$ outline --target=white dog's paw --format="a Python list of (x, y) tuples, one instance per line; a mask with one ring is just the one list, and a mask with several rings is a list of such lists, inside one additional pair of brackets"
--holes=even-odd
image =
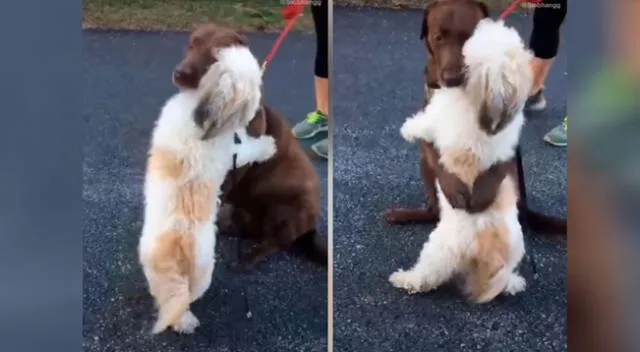
[(405, 271), (401, 269), (394, 273), (389, 277), (389, 281), (394, 287), (406, 290), (410, 294), (419, 292), (423, 292), (421, 285), (420, 279), (416, 275), (409, 271)]
[(416, 133), (415, 133), (417, 128), (415, 118), (408, 118), (405, 122), (401, 127), (400, 132), (402, 136), (406, 141), (410, 142), (414, 142), (417, 138)]
[(274, 138), (272, 136), (264, 135), (259, 138), (262, 148), (263, 152), (260, 159), (257, 161), (262, 162), (263, 162), (270, 159), (271, 158), (276, 154), (277, 150), (276, 142)]
[(525, 290), (526, 288), (526, 281), (523, 277), (516, 273), (511, 273), (508, 279), (504, 292), (511, 295), (514, 295)]
[(173, 328), (176, 332), (184, 334), (192, 334), (195, 330), (200, 324), (199, 320), (195, 316), (191, 311), (188, 311), (183, 314), (179, 323), (173, 326)]

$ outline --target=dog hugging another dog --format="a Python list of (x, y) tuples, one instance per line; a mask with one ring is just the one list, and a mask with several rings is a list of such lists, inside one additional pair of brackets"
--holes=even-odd
[[(309, 258), (327, 267), (327, 248), (315, 242), (315, 227), (320, 215), (319, 194), (319, 181), (312, 163), (290, 132), (291, 128), (284, 119), (262, 103), (262, 81), (260, 65), (250, 50), (245, 37), (230, 29), (214, 25), (201, 25), (191, 34), (185, 57), (174, 72), (173, 81), (181, 90), (165, 103), (154, 129), (148, 159), (144, 192), (145, 196), (144, 224), (139, 244), (139, 259), (158, 310), (158, 317), (152, 331), (157, 334), (171, 327), (177, 332), (192, 333), (200, 323), (189, 309), (191, 303), (204, 295), (210, 285), (214, 269), (216, 236), (219, 224), (227, 222), (259, 241), (258, 248), (243, 259), (248, 266), (255, 264), (267, 255), (297, 244)], [(226, 219), (219, 219), (222, 202), (227, 203)]]
[[(522, 230), (518, 218), (518, 197), (517, 180), (506, 172), (506, 164), (513, 159), (524, 122), (523, 109), (531, 88), (532, 76), (529, 65), (531, 55), (516, 30), (505, 26), (503, 22), (485, 18), (478, 21), (470, 37), (462, 46), (462, 62), (450, 72), (444, 70), (445, 85), (436, 90), (424, 108), (405, 122), (400, 131), (406, 140), (428, 142), (438, 153), (437, 173), (456, 180), (468, 194), (447, 194), (443, 191), (440, 178), (436, 179), (437, 196), (440, 207), (439, 222), (424, 245), (417, 262), (410, 270), (399, 270), (388, 278), (394, 286), (413, 293), (432, 290), (454, 277), (460, 279), (463, 290), (475, 303), (489, 302), (502, 292), (514, 294), (525, 289), (525, 279), (515, 271), (525, 252)], [(481, 205), (471, 194), (477, 190), (479, 179), (489, 172), (502, 176), (494, 180), (495, 196), (489, 201), (483, 199)]]

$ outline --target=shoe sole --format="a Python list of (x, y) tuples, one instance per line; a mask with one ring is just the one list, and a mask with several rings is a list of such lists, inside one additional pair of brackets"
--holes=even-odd
[(546, 108), (547, 104), (546, 100), (541, 100), (543, 101), (538, 102), (527, 107), (526, 108), (527, 110), (534, 111), (540, 111)]
[(556, 147), (566, 147), (567, 145), (567, 143), (558, 143), (553, 141), (547, 137), (546, 136), (542, 138), (544, 139), (543, 140), (549, 144)]
[(323, 158), (328, 160), (328, 155), (323, 155), (325, 154), (320, 153), (315, 145), (312, 145), (311, 148), (314, 153), (319, 156)]
[(321, 127), (317, 129), (310, 133), (311, 134), (301, 136), (297, 135), (296, 134), (294, 130), (292, 128), (292, 132), (297, 139), (309, 139), (315, 136), (319, 133), (324, 132), (328, 132), (328, 126), (326, 127)]

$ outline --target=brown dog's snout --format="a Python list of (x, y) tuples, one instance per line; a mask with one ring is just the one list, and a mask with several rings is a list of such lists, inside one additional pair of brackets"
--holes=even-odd
[(184, 88), (191, 88), (195, 89), (198, 85), (197, 74), (196, 69), (191, 65), (184, 63), (182, 63), (176, 67), (173, 72), (173, 79), (174, 83)]
[(443, 70), (441, 79), (445, 86), (450, 87), (457, 87), (462, 85), (464, 81), (464, 75), (461, 69), (447, 69)]

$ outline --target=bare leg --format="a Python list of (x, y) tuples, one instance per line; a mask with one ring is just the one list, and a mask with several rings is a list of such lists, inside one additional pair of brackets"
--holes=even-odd
[(533, 84), (531, 93), (534, 94), (543, 88), (546, 79), (553, 63), (554, 58), (548, 59), (543, 59), (535, 57), (531, 60), (530, 64), (533, 74)]
[(314, 80), (316, 107), (317, 110), (327, 116), (328, 116), (329, 112), (329, 98), (328, 79), (316, 76), (315, 75)]

